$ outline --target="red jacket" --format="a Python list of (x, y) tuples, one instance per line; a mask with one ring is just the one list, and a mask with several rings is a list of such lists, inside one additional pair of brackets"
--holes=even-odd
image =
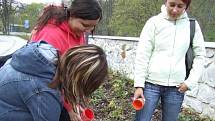
[(32, 33), (31, 41), (38, 41), (43, 40), (55, 47), (55, 48), (59, 50), (61, 55), (67, 51), (68, 49), (78, 45), (84, 44), (85, 43), (84, 38), (84, 33), (78, 38), (75, 37), (73, 32), (70, 28), (68, 22), (69, 21), (65, 21), (59, 25), (56, 25), (54, 21), (55, 20), (50, 20), (47, 25), (43, 27), (40, 31), (36, 33)]

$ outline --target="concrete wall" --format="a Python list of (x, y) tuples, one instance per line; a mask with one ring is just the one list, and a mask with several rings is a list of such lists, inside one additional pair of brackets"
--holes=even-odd
[[(205, 66), (205, 69), (201, 79), (199, 81), (199, 86), (195, 89), (193, 91), (187, 92), (185, 98), (184, 102), (184, 106), (192, 107), (194, 109), (199, 113), (205, 116), (208, 116), (214, 119), (215, 119), (215, 62), (214, 64), (215, 58), (215, 43), (207, 42), (205, 42), (206, 51), (207, 51)], [(105, 51), (106, 52), (109, 65), (113, 70), (119, 71), (123, 74), (127, 75), (129, 78), (133, 79), (134, 62), (135, 58), (136, 47), (139, 40), (139, 38), (131, 37), (126, 37), (104, 36), (94, 36), (89, 38), (89, 43), (98, 45), (102, 47)]]

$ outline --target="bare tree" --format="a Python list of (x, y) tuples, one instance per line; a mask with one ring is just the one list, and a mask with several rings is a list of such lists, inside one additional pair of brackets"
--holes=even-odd
[(1, 0), (0, 3), (0, 13), (1, 19), (3, 26), (3, 34), (9, 34), (9, 20), (10, 12), (9, 12), (12, 6), (11, 5), (11, 0), (10, 1), (6, 0)]
[(18, 7), (19, 9), (20, 4), (21, 6), (22, 4), (13, 0), (0, 0), (0, 20), (2, 21), (3, 27), (3, 34), (9, 34), (10, 30), (10, 20), (11, 22), (10, 18), (13, 18), (11, 17), (16, 10)]
[(112, 15), (112, 11), (113, 5), (115, 0), (99, 0), (99, 1), (101, 4), (103, 11), (103, 18), (99, 24), (99, 26), (97, 26), (96, 30), (96, 34), (103, 35), (111, 35), (111, 31), (112, 32), (110, 28), (109, 26), (108, 28), (108, 25), (110, 21)]

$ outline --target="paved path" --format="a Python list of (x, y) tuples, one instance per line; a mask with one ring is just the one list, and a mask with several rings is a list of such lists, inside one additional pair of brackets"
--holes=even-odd
[(13, 36), (0, 35), (0, 56), (4, 56), (12, 53), (18, 49), (20, 48), (27, 43), (27, 40), (25, 40), (19, 37)]

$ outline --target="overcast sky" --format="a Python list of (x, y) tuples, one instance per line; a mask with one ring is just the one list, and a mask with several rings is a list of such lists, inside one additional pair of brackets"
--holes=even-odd
[(21, 3), (25, 3), (29, 4), (34, 3), (52, 3), (53, 5), (53, 3), (57, 4), (61, 3), (61, 0), (15, 0), (21, 2)]

